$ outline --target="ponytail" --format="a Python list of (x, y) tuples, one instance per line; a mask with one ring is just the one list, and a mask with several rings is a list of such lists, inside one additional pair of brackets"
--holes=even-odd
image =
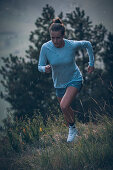
[(50, 33), (52, 31), (61, 31), (62, 35), (66, 34), (65, 33), (65, 28), (63, 23), (60, 18), (55, 18), (57, 19), (53, 19), (53, 21), (49, 28)]

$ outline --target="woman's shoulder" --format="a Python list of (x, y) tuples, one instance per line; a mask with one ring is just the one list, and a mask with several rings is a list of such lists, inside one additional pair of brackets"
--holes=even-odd
[(91, 44), (90, 41), (84, 40), (71, 40), (65, 39), (65, 40), (67, 43), (68, 44), (71, 46), (75, 47), (80, 46), (85, 46), (86, 45), (87, 46)]
[(46, 42), (41, 46), (47, 48), (49, 47), (49, 48), (53, 46), (52, 41), (51, 40)]
[(75, 46), (75, 45), (78, 41), (68, 39), (64, 39), (66, 43), (70, 46)]
[(64, 39), (65, 41), (71, 44), (80, 43), (89, 42), (91, 41), (83, 40), (76, 40)]

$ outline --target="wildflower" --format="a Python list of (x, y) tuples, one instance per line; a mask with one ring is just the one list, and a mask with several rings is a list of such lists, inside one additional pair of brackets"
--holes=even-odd
[(88, 135), (87, 134), (83, 134), (86, 139), (88, 138)]
[(95, 133), (98, 131), (94, 130), (92, 131)]
[(42, 128), (40, 126), (40, 132), (42, 132)]
[(25, 127), (23, 130), (24, 134), (26, 131)]

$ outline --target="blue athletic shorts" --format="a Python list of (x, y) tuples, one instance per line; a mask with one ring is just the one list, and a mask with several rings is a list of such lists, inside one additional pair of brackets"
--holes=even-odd
[(69, 83), (68, 84), (65, 88), (55, 88), (56, 90), (56, 96), (62, 98), (64, 95), (66, 91), (67, 87), (71, 86), (77, 88), (80, 93), (80, 91), (83, 85), (83, 82), (81, 81), (73, 81)]

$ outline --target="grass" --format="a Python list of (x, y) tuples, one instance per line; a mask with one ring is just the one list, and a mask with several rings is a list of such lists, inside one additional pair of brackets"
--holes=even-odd
[(60, 118), (54, 118), (54, 122), (53, 120), (49, 118), (48, 122), (46, 127), (42, 125), (39, 130), (40, 136), (39, 140), (36, 144), (28, 145), (26, 150), (24, 150), (20, 153), (18, 154), (12, 153), (12, 155), (9, 159), (9, 157), (5, 158), (1, 157), (3, 162), (4, 160), (9, 162), (8, 163), (8, 168), (6, 163), (6, 169), (17, 170), (73, 170), (112, 170), (113, 168), (113, 119), (105, 117), (101, 117), (101, 121), (97, 122), (96, 124), (92, 122), (86, 123), (88, 124), (83, 124), (79, 122), (76, 122), (77, 127), (79, 132), (79, 135), (77, 140), (71, 143), (67, 143), (66, 140), (68, 132), (68, 129), (64, 123), (62, 115), (58, 117)]

